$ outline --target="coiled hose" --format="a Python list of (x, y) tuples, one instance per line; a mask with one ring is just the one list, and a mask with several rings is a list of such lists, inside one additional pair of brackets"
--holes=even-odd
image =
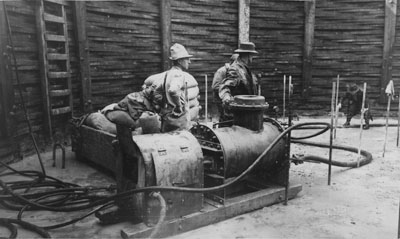
[[(173, 191), (178, 192), (204, 193), (218, 191), (230, 186), (238, 182), (257, 166), (257, 165), (274, 146), (284, 137), (293, 130), (306, 126), (323, 126), (320, 131), (311, 135), (299, 138), (294, 138), (293, 142), (300, 143), (307, 143), (302, 141), (298, 142), (295, 140), (309, 138), (324, 133), (331, 127), (329, 123), (321, 122), (311, 122), (307, 123), (302, 123), (291, 126), (284, 130), (260, 155), (247, 169), (234, 179), (222, 185), (206, 188), (189, 188), (165, 186), (152, 186), (133, 189), (109, 196), (100, 196), (89, 193), (96, 190), (109, 190), (109, 188), (80, 187), (74, 184), (66, 183), (38, 172), (34, 171), (25, 171), (19, 172), (7, 166), (10, 170), (23, 176), (36, 177), (40, 178), (30, 182), (22, 181), (15, 183), (6, 183), (0, 180), (0, 185), (3, 189), (0, 196), (0, 201), (7, 200), (16, 200), (20, 205), (16, 207), (20, 210), (18, 218), (21, 219), (22, 212), (28, 209), (56, 211), (67, 212), (92, 208), (98, 206), (100, 207), (93, 210), (80, 218), (56, 225), (48, 226), (38, 228), (45, 229), (53, 229), (71, 224), (104, 208), (111, 205), (117, 200), (128, 197), (136, 193), (149, 192)], [(48, 187), (53, 186), (56, 188), (46, 192), (34, 193), (28, 193), (29, 189), (44, 186)], [(24, 188), (27, 187), (24, 193), (16, 193), (15, 190)], [(350, 147), (338, 146), (335, 148), (349, 150)], [(364, 161), (359, 165), (364, 165), (372, 160), (372, 156), (369, 160)], [(324, 147), (327, 145), (318, 144), (314, 143), (314, 146)], [(14, 223), (14, 220), (25, 223), (23, 220), (13, 219), (11, 223)], [(69, 200), (70, 194), (73, 194), (73, 200)], [(332, 165), (340, 166), (338, 162)], [(323, 160), (315, 158), (323, 163)], [(52, 197), (56, 198), (52, 200), (48, 200)], [(163, 221), (159, 220), (160, 224)]]

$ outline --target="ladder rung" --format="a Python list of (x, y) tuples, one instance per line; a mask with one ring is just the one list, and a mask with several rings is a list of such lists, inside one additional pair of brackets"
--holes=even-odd
[(50, 2), (58, 4), (67, 5), (67, 2), (64, 0), (45, 0), (46, 2)]
[(70, 90), (68, 89), (64, 89), (66, 90), (52, 90), (50, 91), (50, 95), (53, 97), (57, 97), (70, 95)]
[(65, 22), (63, 17), (54, 15), (53, 14), (45, 13), (44, 14), (44, 20), (47, 21), (51, 22), (62, 23), (64, 24)]
[(45, 34), (45, 39), (49, 41), (53, 41), (66, 42), (66, 37), (63, 35), (46, 34)]
[(48, 78), (65, 78), (70, 77), (70, 73), (68, 72), (48, 72)]
[(67, 54), (62, 54), (52, 53), (48, 53), (47, 55), (47, 59), (50, 60), (67, 60), (68, 58)]
[(71, 112), (71, 107), (69, 106), (65, 106), (67, 107), (63, 107), (50, 110), (52, 111), (52, 115), (58, 115), (67, 113)]

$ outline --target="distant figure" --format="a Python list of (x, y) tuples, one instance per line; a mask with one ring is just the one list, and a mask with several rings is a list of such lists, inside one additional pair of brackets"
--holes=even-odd
[[(219, 88), (221, 83), (227, 76), (227, 72), (231, 64), (235, 61), (236, 61), (239, 56), (240, 55), (236, 53), (231, 56), (230, 61), (229, 63), (225, 63), (225, 65), (221, 67), (215, 72), (212, 83), (213, 96), (214, 102), (217, 106), (220, 117), (224, 115), (223, 112), (222, 101), (220, 97), (219, 96)], [(219, 122), (223, 121), (220, 118)]]
[(233, 52), (239, 54), (239, 56), (229, 67), (225, 78), (221, 81), (219, 89), (219, 96), (222, 101), (223, 114), (219, 119), (223, 121), (230, 120), (234, 117), (233, 116), (229, 109), (229, 105), (235, 95), (257, 95), (258, 91), (258, 84), (257, 79), (250, 69), (248, 65), (252, 63), (254, 55), (259, 53), (255, 49), (254, 43), (250, 42), (244, 42), (240, 44), (239, 49), (237, 49)]
[[(345, 112), (346, 116), (346, 121), (343, 126), (345, 127), (349, 127), (351, 119), (356, 115), (361, 113), (362, 102), (363, 96), (363, 91), (355, 84), (348, 85), (345, 86), (347, 87), (345, 94), (341, 99), (340, 102), (337, 107), (340, 109), (345, 101), (347, 101), (347, 106), (348, 104), (347, 111)], [(373, 120), (369, 110), (367, 97), (366, 97), (364, 105), (364, 115), (365, 125), (363, 125), (363, 129), (369, 129), (369, 120)]]

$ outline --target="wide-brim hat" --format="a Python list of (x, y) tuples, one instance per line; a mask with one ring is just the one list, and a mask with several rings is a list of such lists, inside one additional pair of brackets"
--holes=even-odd
[(243, 42), (239, 44), (239, 48), (234, 51), (234, 53), (247, 53), (258, 54), (258, 53), (255, 49), (255, 44), (251, 42)]
[(184, 46), (178, 43), (175, 43), (175, 44), (171, 46), (170, 51), (170, 55), (169, 59), (174, 60), (176, 60), (184, 58), (189, 58), (194, 56), (192, 55), (190, 55), (187, 51)]

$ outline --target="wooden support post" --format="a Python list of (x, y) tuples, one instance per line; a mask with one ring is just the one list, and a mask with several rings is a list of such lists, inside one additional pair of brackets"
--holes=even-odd
[(249, 40), (250, 20), (250, 0), (239, 0), (239, 17), (238, 15), (239, 23), (238, 25), (239, 29), (238, 28), (239, 35), (239, 44), (242, 42), (248, 42)]
[(10, 58), (8, 54), (8, 29), (7, 22), (5, 18), (5, 6), (6, 2), (0, 2), (0, 81), (1, 99), (0, 97), (1, 104), (0, 108), (1, 112), (0, 123), (0, 135), (11, 136), (13, 131), (12, 122), (10, 118), (10, 114), (13, 110), (14, 100), (14, 92), (12, 80)]
[(82, 93), (81, 100), (83, 108), (83, 113), (90, 113), (92, 110), (92, 92), (89, 62), (89, 49), (86, 28), (86, 23), (87, 19), (86, 14), (86, 5), (85, 1), (73, 1), (74, 13), (74, 20), (76, 32), (76, 37), (78, 53), (79, 64), (80, 74), (79, 76), (82, 83)]
[(171, 42), (172, 42), (171, 25), (171, 0), (161, 0), (160, 3), (160, 13), (161, 17), (160, 19), (162, 39), (162, 70), (164, 71), (169, 69), (170, 67), (170, 62), (169, 58)]
[(386, 86), (392, 78), (392, 69), (393, 47), (395, 39), (396, 27), (397, 4), (397, 0), (385, 0), (386, 4), (385, 11), (385, 15), (384, 38), (383, 54), (382, 69), (382, 74), (380, 84), (380, 102), (383, 103), (386, 101), (386, 96), (385, 92)]
[(315, 11), (316, 1), (314, 0), (304, 2), (305, 20), (304, 40), (303, 55), (303, 66), (302, 73), (303, 83), (303, 87), (302, 91), (304, 99), (308, 99), (310, 94), (310, 83), (312, 79), (312, 55), (314, 39), (315, 15)]

